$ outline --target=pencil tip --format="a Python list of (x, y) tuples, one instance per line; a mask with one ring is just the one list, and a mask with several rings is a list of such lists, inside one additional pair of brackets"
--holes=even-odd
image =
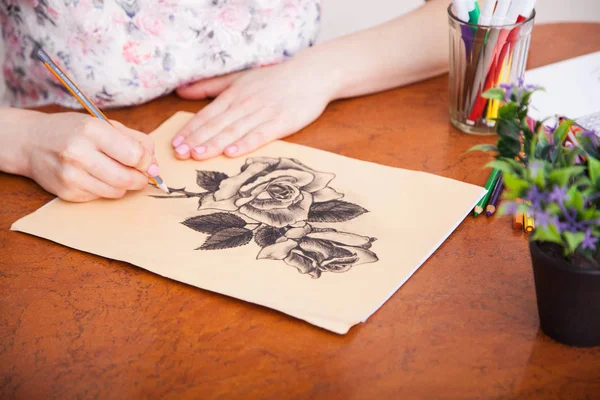
[(168, 194), (170, 194), (170, 192), (168, 188), (164, 183), (161, 183), (157, 185), (159, 189), (160, 189), (164, 192)]

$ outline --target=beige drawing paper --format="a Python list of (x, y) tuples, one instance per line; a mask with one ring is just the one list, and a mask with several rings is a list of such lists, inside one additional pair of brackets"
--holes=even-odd
[[(163, 178), (170, 188), (184, 189), (168, 196), (152, 186), (119, 200), (102, 200), (81, 204), (54, 201), (16, 222), (11, 229), (45, 238), (76, 249), (130, 263), (166, 277), (201, 288), (272, 308), (342, 335), (374, 313), (415, 271), (438, 247), (465, 217), (485, 192), (484, 188), (433, 175), (373, 164), (302, 146), (279, 141), (266, 146), (248, 157), (236, 159), (220, 158), (204, 162), (174, 160), (169, 142), (173, 135), (192, 115), (188, 113), (177, 113), (153, 133)], [(441, 198), (445, 207), (438, 207)]]

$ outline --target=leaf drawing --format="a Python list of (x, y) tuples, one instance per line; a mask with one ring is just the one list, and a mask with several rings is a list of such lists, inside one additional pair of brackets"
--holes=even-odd
[(277, 240), (283, 236), (279, 229), (268, 226), (263, 226), (256, 230), (254, 237), (255, 242), (261, 247), (265, 247), (274, 244)]
[(188, 218), (182, 222), (184, 226), (208, 236), (198, 250), (223, 250), (246, 245), (253, 239), (260, 248), (256, 259), (281, 262), (295, 268), (300, 273), (317, 279), (325, 272), (338, 273), (347, 272), (354, 266), (377, 262), (379, 257), (370, 249), (376, 238), (348, 232), (342, 232), (327, 226), (314, 226), (315, 223), (326, 224), (350, 221), (369, 211), (351, 202), (340, 200), (345, 195), (329, 185), (336, 175), (315, 170), (295, 159), (268, 157), (252, 157), (247, 159), (237, 175), (232, 176), (216, 171), (197, 171), (196, 184), (206, 192), (193, 193), (183, 189), (173, 189), (169, 196), (151, 196), (158, 198), (198, 198), (198, 210), (203, 210), (203, 215)]
[(248, 244), (252, 238), (253, 234), (251, 230), (244, 228), (226, 228), (215, 233), (208, 237), (202, 246), (197, 249), (203, 250), (220, 250), (242, 246)]
[(227, 228), (243, 228), (247, 223), (241, 218), (233, 214), (220, 212), (222, 213), (217, 213), (193, 217), (189, 218), (182, 222), (182, 224), (190, 228), (199, 232), (211, 234)]
[(326, 202), (313, 204), (309, 211), (308, 217), (308, 221), (313, 222), (344, 222), (355, 218), (368, 211), (355, 204), (339, 200), (333, 200)]
[(196, 181), (198, 186), (210, 192), (214, 192), (218, 190), (220, 184), (223, 180), (228, 178), (227, 174), (221, 172), (209, 171), (197, 171), (197, 177)]

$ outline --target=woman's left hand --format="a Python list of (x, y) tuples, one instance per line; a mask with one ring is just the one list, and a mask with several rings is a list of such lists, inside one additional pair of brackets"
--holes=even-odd
[(230, 157), (237, 157), (248, 153), (269, 142), (296, 132), (309, 124), (319, 117), (336, 92), (336, 79), (332, 76), (333, 68), (324, 60), (300, 56), (278, 65), (240, 72), (197, 82), (176, 91), (180, 96), (187, 99), (201, 99), (215, 97), (217, 98), (196, 114), (175, 137), (172, 142), (176, 157), (183, 160), (191, 158), (198, 160), (204, 160), (223, 154)]

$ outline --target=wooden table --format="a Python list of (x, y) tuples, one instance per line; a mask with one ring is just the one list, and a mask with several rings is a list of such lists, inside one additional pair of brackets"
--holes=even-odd
[[(540, 333), (527, 241), (523, 234), (513, 231), (507, 219), (468, 218), (417, 272), (366, 324), (355, 326), (346, 336), (338, 336), (272, 310), (174, 282), (132, 266), (83, 253), (8, 229), (13, 222), (47, 203), (52, 197), (30, 181), (0, 173), (1, 208), (0, 219), (0, 398), (221, 398), (374, 399), (397, 398), (600, 398), (600, 348), (577, 349), (558, 344)], [(319, 120), (288, 140), (360, 159), (403, 168), (421, 170), (480, 185), (485, 182), (487, 171), (481, 167), (487, 159), (483, 154), (462, 155), (474, 144), (493, 140), (461, 134), (449, 124), (447, 106), (447, 75), (411, 86), (368, 97), (333, 103)], [(600, 50), (600, 24), (539, 25), (534, 29), (529, 68)], [(108, 112), (109, 116), (148, 133), (177, 110), (198, 110), (204, 102), (184, 102), (171, 95), (141, 107)]]

